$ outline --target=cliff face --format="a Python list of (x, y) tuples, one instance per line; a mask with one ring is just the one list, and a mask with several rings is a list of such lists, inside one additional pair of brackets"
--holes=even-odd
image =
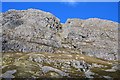
[(38, 10), (30, 9), (29, 10), (23, 11), (9, 11), (3, 14), (3, 22), (2, 20), (3, 28), (3, 52), (49, 52), (53, 53), (54, 49), (54, 47), (57, 48), (61, 46), (60, 40), (58, 34), (56, 33), (59, 33), (62, 27), (59, 21), (56, 17), (49, 13)]
[(93, 56), (104, 59), (111, 60), (116, 60), (117, 58), (118, 39), (118, 29), (117, 31), (118, 24), (114, 22), (105, 20), (103, 20), (95, 18), (91, 18), (86, 20), (74, 19), (68, 19), (66, 23), (62, 25), (65, 27), (63, 27), (63, 31), (62, 35), (64, 36), (64, 41), (68, 44), (63, 44), (61, 45), (66, 45), (70, 48), (75, 48), (73, 49), (81, 50), (81, 53), (91, 56)]
[[(3, 73), (1, 77), (5, 78), (20, 77), (73, 77), (98, 78), (114, 78), (119, 77), (119, 73), (120, 71), (118, 67), (118, 60), (117, 62), (118, 56), (117, 52), (118, 48), (118, 23), (106, 20), (104, 20), (96, 18), (92, 18), (84, 20), (80, 19), (68, 19), (64, 24), (59, 22), (61, 21), (60, 20), (50, 13), (34, 9), (30, 9), (26, 10), (11, 10), (4, 13), (0, 14), (0, 17), (2, 17), (0, 21), (1, 25), (0, 26), (0, 41), (2, 41), (3, 62), (1, 64), (3, 63), (2, 67), (0, 67), (3, 71), (1, 72)], [(49, 54), (52, 53), (54, 54)]]
[(2, 26), (2, 32), (3, 30), (2, 36), (3, 40), (2, 41), (3, 46), (2, 47), (2, 51), (5, 52), (40, 52), (59, 53), (80, 53), (88, 55), (93, 56), (104, 59), (111, 60), (116, 60), (117, 58), (118, 34), (117, 29), (118, 25), (119, 24), (111, 21), (103, 20), (95, 18), (85, 19), (87, 20), (73, 19), (68, 19), (65, 24), (61, 24), (60, 21), (60, 20), (50, 13), (41, 11), (39, 10), (31, 9), (27, 9), (29, 10), (23, 10), (19, 11), (15, 10), (11, 10), (7, 12), (2, 14), (3, 18), (2, 22), (1, 20)]

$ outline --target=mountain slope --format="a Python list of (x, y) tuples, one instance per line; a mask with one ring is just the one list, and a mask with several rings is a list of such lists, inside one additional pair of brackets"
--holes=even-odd
[(82, 78), (119, 78), (120, 72), (119, 67), (118, 54), (117, 49), (118, 51), (118, 23), (106, 20), (104, 20), (96, 18), (92, 18), (84, 20), (75, 18), (76, 19), (69, 19), (64, 23), (60, 23), (60, 20), (56, 17), (50, 13), (39, 10), (33, 9), (30, 9), (26, 10), (10, 10), (4, 13), (0, 14), (3, 17), (0, 21), (1, 25), (0, 26), (0, 39), (2, 42), (2, 51), (0, 52), (3, 52), (2, 58), (0, 58), (1, 63), (0, 63), (2, 71), (2, 75), (0, 75), (0, 78), (15, 78), (13, 77), (19, 78), (23, 78), (30, 77), (34, 78), (47, 77), (70, 77), (77, 78), (75, 77)]
[(92, 18), (84, 20), (78, 19), (68, 19), (65, 24), (61, 24), (60, 21), (60, 20), (50, 13), (39, 10), (33, 9), (29, 9), (27, 10), (9, 10), (9, 11), (2, 14), (3, 19), (4, 20), (0, 21), (2, 24), (2, 43), (2, 52), (39, 52), (58, 53), (78, 53), (96, 57), (101, 58), (107, 60), (117, 60), (117, 56), (118, 38), (118, 32), (117, 27), (118, 29), (118, 23), (106, 20), (104, 20), (96, 18)]

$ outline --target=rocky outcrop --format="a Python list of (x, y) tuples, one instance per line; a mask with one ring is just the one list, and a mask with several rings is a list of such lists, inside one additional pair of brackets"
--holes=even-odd
[(32, 9), (27, 10), (19, 11), (11, 10), (3, 14), (3, 19), (2, 23), (3, 27), (3, 46), (2, 48), (3, 52), (51, 52), (51, 54), (54, 50), (54, 48), (62, 47), (61, 46), (61, 45), (58, 32), (60, 32), (61, 28), (62, 28), (58, 18), (57, 18), (51, 14), (47, 12), (45, 12), (38, 10)]
[(60, 21), (60, 20), (50, 13), (34, 9), (29, 9), (27, 10), (11, 10), (7, 12), (2, 14), (3, 18), (2, 21), (0, 21), (2, 24), (2, 32), (3, 30), (2, 37), (2, 52), (39, 52), (58, 53), (73, 53), (83, 54), (100, 58), (107, 60), (117, 60), (118, 38), (118, 34), (117, 30), (118, 26), (118, 23), (106, 20), (99, 19), (95, 18), (85, 19), (87, 20), (75, 19), (68, 19), (65, 24), (61, 24)]
[(2, 67), (0, 67), (1, 70), (2, 68), (2, 74), (0, 77), (1, 78), (52, 78), (88, 78), (104, 78), (105, 80), (111, 78), (109, 79), (118, 78), (119, 80), (120, 76), (120, 70), (117, 69), (116, 70), (114, 65), (118, 64), (116, 63), (118, 62), (102, 60), (97, 58), (89, 57), (91, 56), (86, 56), (82, 54), (58, 54), (40, 53), (4, 53), (3, 56), (3, 63)]
[(114, 22), (110, 21), (103, 20), (95, 18), (91, 18), (86, 20), (74, 19), (68, 19), (66, 23), (64, 24), (63, 25), (63, 29), (64, 31), (62, 32), (63, 40), (62, 39), (63, 44), (62, 44), (63, 46), (79, 50), (81, 50), (81, 53), (84, 54), (91, 56), (95, 56), (96, 57), (105, 59), (110, 60), (116, 60), (118, 55), (117, 56), (118, 42), (118, 32), (117, 27), (118, 29), (118, 24)]

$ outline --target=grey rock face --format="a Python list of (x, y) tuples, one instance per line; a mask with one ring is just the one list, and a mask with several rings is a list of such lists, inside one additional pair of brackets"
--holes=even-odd
[(62, 25), (64, 26), (63, 29), (64, 31), (62, 32), (63, 38), (63, 43), (66, 43), (61, 45), (65, 46), (65, 45), (70, 47), (68, 48), (73, 48), (79, 50), (81, 50), (82, 53), (88, 55), (93, 56), (104, 59), (109, 60), (116, 60), (118, 55), (117, 56), (118, 42), (118, 32), (117, 27), (118, 29), (118, 24), (114, 22), (110, 21), (103, 20), (95, 18), (91, 18), (91, 19), (84, 20), (76, 19), (68, 19), (66, 23)]
[(95, 18), (85, 19), (87, 20), (73, 19), (68, 19), (66, 23), (65, 24), (61, 24), (59, 19), (57, 18), (53, 15), (47, 12), (45, 12), (38, 10), (33, 9), (29, 9), (27, 10), (20, 10), (22, 11), (16, 10), (11, 10), (7, 12), (2, 14), (4, 20), (0, 21), (2, 24), (2, 32), (3, 30), (2, 37), (2, 45), (3, 43), (2, 50), (4, 52), (39, 52), (58, 53), (81, 53), (87, 55), (96, 57), (108, 60), (117, 60), (118, 40), (118, 29), (117, 31), (118, 25), (119, 24), (111, 21), (103, 20)]
[(3, 19), (2, 23), (3, 27), (3, 52), (53, 52), (53, 47), (60, 47), (59, 37), (57, 33), (60, 32), (61, 28), (62, 28), (58, 18), (49, 13), (38, 10), (33, 9), (29, 9), (29, 10), (18, 11), (14, 10), (9, 11), (3, 14)]
[(89, 70), (86, 72), (85, 73), (86, 78), (95, 78), (92, 76), (96, 73), (94, 73)]
[(50, 59), (52, 56), (49, 57), (49, 55), (47, 59), (44, 55), (40, 54), (30, 54), (29, 61), (31, 61), (36, 62), (42, 64), (38, 66), (43, 67), (42, 69), (44, 69), (42, 71), (46, 73), (46, 72), (51, 71), (55, 71), (59, 73), (59, 74), (63, 76), (65, 74), (66, 75), (68, 75), (58, 70), (45, 66), (42, 66), (45, 64), (43, 63), (48, 64), (52, 64), (53, 65), (54, 63), (54, 67), (58, 68), (56, 67), (58, 67), (65, 72), (67, 72), (71, 71), (71, 67), (77, 70), (78, 71), (82, 72), (86, 72), (90, 67), (90, 64), (89, 64), (82, 60), (65, 60), (55, 59), (57, 60), (53, 59)]
[(18, 71), (14, 70), (9, 70), (11, 71), (6, 71), (3, 75), (2, 73), (2, 77), (1, 75), (0, 78), (14, 78), (13, 74), (14, 74)]
[(62, 76), (68, 76), (68, 74), (64, 72), (63, 72), (60, 70), (56, 69), (52, 67), (47, 66), (43, 66), (45, 67), (42, 67), (42, 71), (45, 73), (46, 73), (50, 71), (54, 71), (58, 73)]

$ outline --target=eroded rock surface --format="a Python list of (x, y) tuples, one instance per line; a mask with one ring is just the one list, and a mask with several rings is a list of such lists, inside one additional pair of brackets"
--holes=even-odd
[(104, 59), (109, 60), (117, 60), (118, 58), (118, 53), (117, 55), (118, 49), (118, 32), (117, 27), (118, 29), (118, 23), (113, 22), (111, 21), (103, 20), (95, 18), (91, 18), (86, 20), (74, 19), (68, 19), (66, 23), (64, 24), (63, 25), (63, 30), (62, 34), (63, 40), (62, 39), (63, 44), (62, 44), (66, 49), (67, 47), (70, 48), (80, 50), (82, 54), (89, 55), (89, 56), (93, 56)]
[(54, 50), (54, 48), (62, 47), (61, 46), (61, 45), (58, 32), (60, 32), (62, 28), (58, 18), (57, 18), (51, 14), (47, 12), (45, 12), (38, 10), (33, 9), (30, 9), (21, 11), (11, 10), (5, 13), (3, 13), (3, 21), (2, 19), (3, 34), (2, 39), (3, 37), (3, 48), (2, 46), (3, 52), (51, 52), (51, 54)]
[(118, 23), (106, 20), (104, 20), (96, 18), (92, 18), (84, 20), (80, 19), (68, 19), (64, 24), (60, 23), (60, 20), (50, 13), (39, 10), (33, 9), (30, 9), (26, 10), (10, 10), (4, 13), (0, 14), (0, 18), (2, 16), (0, 19), (0, 41), (2, 45), (2, 51), (0, 50), (3, 54), (3, 61), (0, 57), (1, 64), (0, 62), (0, 69), (2, 69), (2, 75), (0, 75), (0, 78), (12, 78), (17, 77), (15, 78), (30, 77), (34, 78), (41, 77), (69, 77), (90, 78), (119, 78), (120, 73), (118, 57)]
[(65, 24), (61, 24), (60, 21), (60, 20), (50, 13), (39, 10), (33, 9), (30, 9), (26, 10), (10, 10), (2, 14), (2, 19), (0, 22), (1, 24), (2, 22), (1, 30), (2, 28), (2, 33), (0, 30), (0, 34), (2, 34), (2, 37), (1, 35), (0, 40), (2, 40), (2, 52), (39, 52), (58, 53), (74, 53), (83, 54), (100, 58), (107, 60), (116, 60), (118, 59), (117, 55), (118, 43), (118, 32), (117, 27), (118, 29), (118, 23), (106, 20), (99, 19), (95, 18), (85, 19), (87, 20), (75, 19), (68, 19)]
[[(2, 27), (3, 31), (2, 37), (3, 39), (3, 46), (2, 48), (3, 52), (41, 52), (58, 53), (62, 52), (63, 53), (81, 53), (96, 57), (105, 59), (110, 60), (116, 60), (117, 58), (117, 36), (117, 23), (110, 21), (103, 20), (95, 18), (87, 19), (88, 20), (72, 19), (68, 19), (66, 23), (62, 25), (61, 24), (58, 18), (47, 12), (45, 12), (38, 10), (32, 9), (28, 9), (30, 10), (15, 11), (17, 10), (11, 10), (5, 13), (3, 13)], [(63, 52), (63, 50), (59, 50), (62, 48), (67, 49), (72, 49), (71, 51), (67, 52)]]

